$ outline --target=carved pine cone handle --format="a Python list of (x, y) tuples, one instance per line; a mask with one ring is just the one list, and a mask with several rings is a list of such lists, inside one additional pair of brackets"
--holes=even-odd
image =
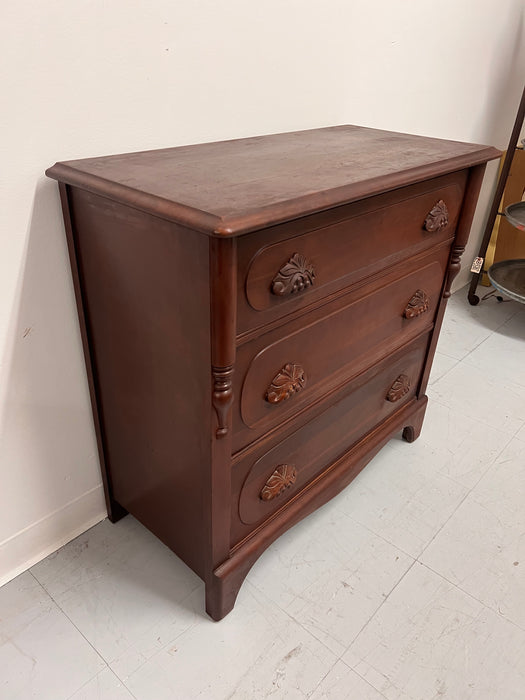
[(394, 402), (398, 401), (408, 393), (410, 389), (410, 381), (408, 376), (404, 374), (400, 374), (393, 383), (387, 394), (386, 399), (387, 401)]
[(429, 232), (438, 232), (445, 228), (449, 223), (449, 213), (446, 204), (443, 200), (439, 200), (433, 207), (425, 219), (423, 226), (424, 229)]
[(268, 479), (260, 492), (260, 499), (264, 501), (270, 501), (282, 494), (286, 489), (295, 483), (297, 475), (296, 469), (292, 466), (285, 464), (278, 466)]
[(274, 295), (279, 296), (287, 296), (304, 290), (313, 285), (315, 277), (315, 272), (312, 264), (308, 262), (304, 256), (298, 253), (294, 253), (294, 255), (283, 265), (275, 276), (272, 281), (271, 290)]
[(430, 304), (430, 300), (427, 294), (422, 290), (416, 290), (416, 291), (404, 309), (403, 316), (408, 319), (415, 318), (428, 311)]
[(306, 376), (303, 367), (299, 364), (291, 363), (287, 363), (275, 376), (272, 381), (266, 392), (265, 398), (269, 403), (276, 404), (280, 403), (288, 399), (295, 393), (300, 391), (306, 385)]

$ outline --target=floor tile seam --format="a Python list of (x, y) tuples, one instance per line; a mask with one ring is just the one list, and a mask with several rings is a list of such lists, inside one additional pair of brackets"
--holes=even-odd
[[(444, 355), (449, 359), (453, 360), (457, 363), (462, 361), (463, 359), (470, 351), (466, 351), (459, 357), (455, 355), (449, 353), (444, 350), (440, 349), (439, 343), (435, 353), (436, 354), (440, 354)], [(441, 331), (440, 339), (445, 337), (444, 333), (445, 332)], [(434, 360), (433, 358), (432, 369), (434, 366)]]
[[(466, 360), (471, 353), (477, 348), (485, 342), (491, 336), (493, 332), (490, 332), (488, 336), (484, 338), (475, 345), (465, 352), (465, 354), (458, 360), (458, 364)], [(457, 366), (456, 364), (455, 367)]]
[[(466, 412), (466, 411), (456, 407), (453, 408), (438, 397), (432, 395), (427, 398), (433, 403), (437, 403), (442, 407), (453, 411), (457, 413), (462, 417), (466, 417), (479, 423), (483, 426), (488, 427), (512, 438), (514, 438), (520, 430), (522, 430), (525, 425), (525, 421), (513, 432), (505, 430), (477, 417), (473, 417)], [(435, 386), (430, 386), (431, 394)], [(467, 366), (472, 367), (472, 364)]]
[[(265, 600), (276, 608), (287, 617), (289, 622), (298, 627), (313, 641), (323, 646), (334, 658), (333, 662), (329, 666), (327, 670), (315, 687), (306, 697), (309, 698), (317, 689), (326, 677), (333, 669), (340, 659), (340, 656), (333, 651), (325, 642), (314, 635), (311, 631), (307, 629), (286, 610), (273, 600), (263, 591), (260, 590), (256, 584), (250, 581), (250, 586), (254, 588), (259, 594), (263, 596)], [(258, 657), (242, 675), (238, 682), (245, 678), (257, 662), (259, 657)], [(227, 699), (233, 697), (236, 689), (229, 695)]]
[[(60, 611), (97, 655), (103, 662), (106, 668), (112, 671), (108, 662), (101, 653), (91, 642), (78, 627), (50, 593), (46, 589), (40, 581), (34, 576), (30, 570), (28, 571), (38, 585), (53, 602)], [(96, 677), (104, 669), (100, 669), (90, 680)]]
[(487, 341), (495, 335), (501, 336), (501, 333), (497, 332), (510, 321), (520, 311), (517, 311), (501, 323), (495, 328), (489, 332), (489, 334), (478, 343), (472, 347), (460, 361), (464, 361), (466, 359), (476, 350)]
[(440, 533), (450, 520), (456, 513), (470, 495), (472, 491), (467, 491), (467, 492), (435, 533), (432, 537), (427, 543), (419, 554), (417, 558), (418, 563), (422, 564), (421, 558)]
[[(405, 690), (394, 683), (390, 676), (375, 665), (364, 661), (364, 658), (360, 661), (368, 664), (368, 668), (380, 676), (382, 676), (385, 682), (388, 683), (389, 690), (393, 689), (396, 693), (396, 700), (400, 699), (402, 693), (402, 700), (427, 700), (427, 698), (416, 697), (412, 695), (409, 696)], [(369, 682), (367, 683), (383, 698), (389, 700), (387, 696)], [(436, 696), (434, 696), (429, 700), (436, 700)], [(358, 672), (354, 669), (352, 669), (356, 673)]]
[(71, 700), (74, 696), (77, 693), (87, 686), (90, 682), (96, 679), (105, 669), (101, 669), (96, 675), (89, 679), (78, 688), (72, 693), (68, 696), (66, 700)]
[(404, 549), (398, 544), (393, 542), (381, 533), (379, 533), (374, 530), (367, 524), (361, 522), (341, 508), (340, 506), (336, 506), (337, 509), (356, 524), (366, 530), (371, 534), (380, 539), (385, 543), (393, 547), (406, 556), (407, 556), (413, 561), (417, 560), (417, 556), (414, 555)]
[(367, 524), (361, 522), (354, 517), (343, 510), (340, 506), (336, 506), (337, 509), (356, 524), (366, 530), (372, 535), (376, 537), (406, 556), (411, 560), (410, 567), (417, 560), (417, 556), (405, 550), (398, 544), (388, 539), (381, 533), (376, 532)]
[[(485, 476), (489, 473), (489, 471), (495, 467), (499, 459), (505, 451), (513, 441), (518, 440), (521, 442), (525, 442), (519, 438), (516, 437), (517, 433), (521, 430), (523, 426), (512, 435), (504, 433), (504, 435), (508, 436), (508, 441), (507, 439), (496, 454), (494, 458), (480, 476), (479, 478), (470, 490), (468, 495), (470, 496), (476, 489)], [(475, 496), (472, 497), (475, 499)]]
[[(254, 587), (260, 595), (261, 595), (287, 617), (289, 621), (298, 626), (312, 639), (319, 643), (330, 653), (335, 657), (334, 664), (330, 667), (330, 671), (341, 656), (332, 650), (323, 640), (318, 638), (288, 611), (277, 602), (271, 598), (253, 582), (249, 584)], [(300, 597), (300, 594), (294, 596), (293, 601)]]
[[(418, 562), (415, 558), (407, 569), (401, 576), (377, 607), (371, 614), (366, 622), (361, 627), (352, 640), (347, 646), (339, 657), (342, 661), (342, 656), (347, 653), (350, 648), (370, 623), (400, 584)], [(355, 669), (351, 668), (356, 672)]]
[(477, 597), (459, 584), (451, 580), (428, 564), (421, 561), (420, 564), (433, 573), (479, 604), (486, 610), (496, 614), (501, 619), (510, 624), (521, 632), (525, 634), (525, 628), (520, 625), (513, 620), (501, 613), (501, 612)]
[[(522, 309), (518, 308), (516, 308), (513, 312), (508, 318), (495, 328), (494, 333), (498, 330), (512, 319), (518, 314), (522, 312)], [(506, 302), (498, 302), (498, 306), (501, 306), (501, 304)]]
[[(466, 366), (471, 369), (474, 369), (481, 373), (485, 374), (485, 370), (481, 369), (476, 363), (469, 359), (472, 353), (468, 353), (470, 354), (464, 358), (461, 362), (465, 362)], [(507, 380), (502, 380), (509, 384), (513, 383), (510, 376)], [(492, 380), (497, 382), (498, 384), (502, 382), (496, 378)], [(524, 388), (525, 384), (519, 384), (518, 382), (517, 386)], [(490, 354), (495, 354), (494, 352)], [(492, 379), (492, 374), (491, 377)]]
[[(123, 677), (119, 673), (112, 665), (124, 654), (128, 651), (135, 648), (135, 642), (133, 642), (117, 657), (106, 663), (110, 669), (118, 679), (121, 682), (127, 687), (126, 682), (126, 678), (130, 678), (148, 663), (169, 647), (182, 636), (190, 631), (197, 623), (197, 621), (188, 626), (187, 628), (181, 631), (155, 651), (151, 656), (147, 657), (141, 652), (136, 651), (144, 658), (144, 661), (127, 676)], [(178, 603), (181, 605), (192, 597), (197, 589), (196, 587)], [(210, 620), (210, 619), (206, 613), (201, 613), (198, 619)]]
[[(452, 359), (456, 359), (457, 361), (456, 365), (453, 366), (456, 367), (458, 363), (460, 363), (467, 359), (468, 356), (481, 345), (489, 339), (495, 332), (494, 330), (491, 330), (486, 337), (482, 339), (473, 346), (468, 349), (463, 356), (459, 359), (450, 355), (446, 355)], [(442, 354), (447, 354), (439, 349), (439, 345), (436, 351)], [(442, 377), (437, 380), (437, 381), (441, 381)]]
[(436, 348), (435, 355), (436, 355), (440, 354), (445, 356), (449, 359), (455, 360), (456, 362), (460, 361), (460, 360), (452, 355), (451, 355), (445, 351), (440, 349), (439, 345), (439, 341), (438, 340), (438, 345)]
[[(307, 629), (286, 610), (273, 600), (266, 595), (255, 583), (250, 582), (250, 586), (254, 587), (264, 598), (286, 616), (290, 622), (299, 627), (314, 641), (320, 644), (330, 653), (335, 657), (334, 661), (327, 672), (328, 674), (340, 657), (321, 640), (314, 635)], [(181, 637), (192, 629), (196, 625), (192, 625), (178, 634), (170, 641), (157, 650), (140, 666), (131, 673), (127, 678), (131, 678), (143, 668), (148, 663), (152, 661), (168, 647)], [(114, 669), (108, 663), (108, 666), (121, 683), (129, 690), (125, 679)], [(195, 590), (186, 597), (187, 598), (194, 594)], [(202, 615), (203, 620), (208, 616)], [(220, 620), (219, 622), (215, 624), (220, 624)]]
[[(412, 564), (420, 559), (419, 558), (423, 553), (434, 538), (438, 533), (435, 534), (432, 538), (417, 555), (411, 553), (404, 549), (397, 543), (393, 542), (385, 537), (384, 535), (376, 532), (366, 525), (357, 520), (353, 517), (347, 514), (352, 520), (362, 527), (366, 528), (373, 534), (398, 550), (413, 560)], [(467, 490), (467, 492), (456, 508), (457, 509), (470, 494), (470, 492), (464, 484), (458, 482), (448, 475), (438, 473), (438, 475)], [(492, 462), (487, 469), (488, 470), (492, 466)], [(441, 529), (447, 523), (445, 523), (439, 528)], [(479, 478), (481, 479), (486, 472)], [(454, 514), (454, 510), (450, 517)]]
[(317, 684), (314, 689), (306, 695), (307, 700), (312, 697), (320, 686), (335, 667), (335, 666), (340, 660), (339, 658), (334, 661), (334, 663), (327, 672), (321, 679)]
[[(77, 693), (87, 686), (91, 682), (95, 679), (102, 673), (107, 669), (101, 669), (99, 672), (76, 690), (69, 696), (68, 696), (67, 700), (71, 700), (74, 696)], [(126, 689), (134, 700), (137, 700), (137, 698), (125, 684), (114, 672), (110, 667), (106, 667), (117, 679)]]
[[(294, 624), (299, 626), (303, 631), (318, 643), (322, 645), (325, 649), (335, 657), (335, 659), (330, 669), (331, 670), (335, 664), (339, 661), (345, 652), (344, 648), (340, 653), (329, 646), (327, 642), (317, 636), (299, 620), (295, 618), (277, 603), (274, 603), (279, 609), (287, 615)], [(332, 637), (331, 638), (338, 646), (342, 647), (345, 646)], [(327, 637), (331, 636), (327, 633), (325, 633)], [(299, 596), (296, 596), (295, 600)]]
[[(190, 624), (187, 628), (179, 632), (168, 642), (155, 652), (151, 658), (161, 651), (165, 650), (167, 647), (172, 645), (175, 641), (195, 627), (199, 620), (203, 619), (207, 621), (212, 621), (208, 614), (207, 614), (202, 607), (197, 614), (198, 616), (196, 620)], [(201, 582), (199, 581), (197, 586), (189, 593), (177, 603), (177, 604), (182, 606), (196, 594), (196, 592), (200, 587)]]
[(449, 368), (440, 376), (434, 380), (432, 380), (432, 376), (430, 376), (430, 379), (428, 384), (431, 388), (435, 385), (445, 377), (454, 369), (456, 368), (458, 364), (463, 361), (455, 358), (448, 358), (454, 360), (454, 364)]
[[(259, 654), (248, 666), (236, 680), (233, 688), (230, 693), (229, 691), (227, 696), (224, 696), (224, 700), (231, 700), (234, 698), (238, 688), (246, 678), (249, 678), (254, 668), (259, 661), (261, 655)], [(264, 653), (264, 650), (260, 653)]]
[[(92, 647), (102, 659), (106, 665), (117, 677), (124, 684), (125, 680), (119, 676), (111, 666), (120, 656), (121, 654), (114, 658), (106, 659), (102, 653), (89, 641), (63, 608), (50, 591), (48, 591), (45, 584), (40, 581), (32, 571), (28, 568), (27, 572), (31, 574), (38, 584), (60, 610)], [(201, 581), (197, 580), (195, 586), (181, 599), (174, 602), (182, 604), (193, 596), (200, 586)], [(189, 630), (194, 625), (190, 625), (187, 629), (180, 632), (168, 642), (155, 652), (153, 656), (167, 647), (171, 644), (183, 634)], [(130, 650), (135, 644), (137, 640), (133, 640), (122, 653), (123, 654)], [(70, 587), (64, 591), (61, 591), (61, 595), (69, 591)], [(144, 634), (155, 626), (156, 623), (153, 624)], [(145, 663), (150, 659), (146, 659)]]
[[(372, 535), (376, 537), (406, 556), (411, 560), (407, 568), (377, 608), (371, 615), (370, 619), (362, 626), (366, 626), (375, 613), (392, 592), (393, 590), (407, 573), (417, 560), (417, 557), (407, 552), (397, 545), (391, 542), (381, 535), (371, 530), (368, 526), (361, 523), (347, 513), (338, 506), (335, 506), (337, 510), (347, 517), (351, 519), (354, 523), (368, 531)], [(337, 657), (335, 663), (339, 660), (346, 651), (346, 648), (339, 654), (335, 652), (321, 639), (316, 636), (279, 603), (271, 598), (262, 590), (258, 586), (255, 582), (250, 581), (250, 584), (262, 595), (274, 605), (290, 619), (293, 623), (298, 625), (311, 637), (323, 645), (326, 649)], [(301, 597), (301, 594), (296, 594), (293, 599), (294, 601)], [(312, 582), (306, 590), (316, 582)], [(363, 628), (361, 628), (358, 633), (359, 635)]]
[[(332, 638), (342, 649), (340, 653), (335, 651), (324, 641), (317, 636), (300, 621), (297, 619), (283, 607), (278, 603), (270, 599), (273, 605), (274, 605), (290, 619), (290, 621), (299, 626), (307, 634), (321, 644), (332, 654), (336, 657), (334, 664), (341, 659), (351, 645), (366, 626), (382, 605), (395, 587), (408, 572), (408, 569), (407, 569), (386, 596), (373, 611), (368, 619), (359, 630), (348, 646), (346, 647), (336, 639)], [(294, 596), (294, 601), (302, 597), (301, 593)], [(416, 561), (415, 558), (410, 565), (409, 570)], [(258, 587), (254, 584), (253, 584), (259, 592), (262, 593)], [(324, 633), (329, 637), (329, 633)]]
[[(498, 320), (497, 324), (491, 331), (492, 334), (498, 334), (501, 328), (514, 319), (525, 312), (525, 305), (520, 303), (520, 308), (516, 309), (508, 316), (504, 317), (504, 320), (500, 321)], [(502, 306), (499, 303), (498, 306)]]
[[(147, 658), (144, 657), (144, 662), (142, 663), (129, 674), (124, 677), (112, 666), (115, 660), (108, 663), (108, 667), (115, 676), (124, 686), (131, 693), (131, 689), (127, 686), (126, 679), (133, 677), (137, 673), (151, 660), (160, 652), (156, 651), (151, 657)], [(136, 697), (132, 694), (134, 698)]]
[[(488, 464), (472, 486), (467, 486), (463, 483), (459, 481), (449, 474), (439, 474), (442, 476), (452, 481), (456, 484), (466, 489), (468, 493), (466, 494), (465, 498), (472, 494), (472, 493), (482, 480), (495, 465), (495, 464), (499, 458), (507, 448), (511, 442), (520, 438), (516, 438), (516, 434), (512, 435), (509, 433), (502, 433), (499, 431), (504, 437), (508, 438), (497, 452), (492, 460)], [(458, 509), (465, 499), (463, 499), (458, 505), (456, 509)], [(482, 426), (486, 425), (480, 421), (473, 419), (480, 423)], [(519, 428), (517, 432), (518, 432), (523, 428)], [(494, 430), (498, 430), (495, 427)]]
[(358, 676), (371, 688), (379, 695), (386, 700), (388, 700), (387, 696), (386, 696), (379, 690), (374, 686), (363, 676), (354, 668), (347, 663), (344, 659), (341, 659), (341, 661), (344, 665)]

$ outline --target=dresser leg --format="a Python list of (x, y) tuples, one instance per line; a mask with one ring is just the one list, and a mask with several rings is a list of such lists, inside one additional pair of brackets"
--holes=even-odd
[(206, 606), (206, 611), (211, 618), (215, 621), (219, 621), (225, 617), (233, 608), (240, 588), (244, 580), (244, 575), (240, 581), (230, 576), (226, 579), (220, 578), (213, 574), (212, 578), (205, 584)]
[(410, 423), (404, 427), (402, 436), (404, 440), (410, 443), (414, 442), (420, 435), (427, 405), (427, 397), (425, 396), (418, 400), (418, 406), (411, 417)]
[(128, 514), (128, 511), (123, 507), (116, 501), (110, 498), (107, 504), (108, 514), (108, 518), (112, 523), (116, 523)]
[(225, 617), (233, 609), (239, 591), (249, 571), (262, 552), (267, 548), (270, 542), (266, 542), (261, 546), (261, 541), (252, 541), (242, 551), (238, 551), (215, 569), (205, 582), (206, 611), (213, 620), (218, 621)]

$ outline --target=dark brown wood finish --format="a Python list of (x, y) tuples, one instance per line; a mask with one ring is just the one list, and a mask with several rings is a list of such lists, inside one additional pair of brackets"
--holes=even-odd
[(216, 620), (232, 609), (239, 588), (252, 563), (276, 537), (345, 487), (398, 429), (409, 442), (420, 434), (427, 400), (424, 393), (450, 286), (467, 239), (486, 161), (500, 154), (493, 148), (347, 126), (55, 164), (47, 173), (59, 181), (109, 516), (115, 521), (129, 510), (202, 577), (206, 584), (206, 610)]
[[(320, 400), (357, 374), (383, 359), (421, 333), (430, 331), (440, 299), (441, 290), (449, 256), (449, 245), (442, 245), (424, 256), (416, 256), (402, 268), (396, 267), (366, 285), (350, 289), (348, 294), (327, 305), (300, 317), (239, 347), (234, 388), (238, 399), (234, 408), (234, 452), (272, 430), (280, 429), (287, 420), (304, 420), (303, 413), (308, 411)], [(405, 309), (415, 293), (424, 284), (428, 300), (428, 312), (409, 318), (405, 318)], [(304, 382), (297, 381), (295, 390), (282, 374), (282, 368), (288, 365), (301, 367)], [(278, 401), (268, 401), (268, 385), (273, 386), (276, 374), (283, 383), (282, 399)]]
[(202, 501), (203, 466), (211, 462), (210, 442), (202, 437), (203, 431), (209, 435), (211, 386), (210, 315), (208, 269), (209, 238), (201, 235), (189, 236), (175, 224), (158, 219), (74, 187), (69, 198), (75, 241), (76, 258), (83, 289), (83, 305), (90, 342), (90, 358), (97, 380), (96, 392), (103, 430), (105, 463), (110, 475), (113, 499), (139, 519), (201, 576), (205, 573), (206, 532), (202, 509), (196, 510), (194, 503)]
[(490, 147), (347, 125), (333, 127), (136, 153), (123, 154), (56, 164), (48, 173), (61, 181), (93, 191), (160, 217), (170, 219), (204, 232), (221, 236), (236, 235), (319, 211), (478, 164), (499, 156), (499, 151)]
[(282, 494), (285, 490), (293, 485), (297, 478), (297, 472), (296, 468), (287, 464), (278, 465), (265, 482), (258, 495), (259, 500), (267, 502), (276, 498)]
[[(267, 441), (257, 451), (250, 450), (244, 458), (236, 463), (233, 472), (232, 493), (232, 544), (239, 542), (300, 492), (306, 485), (320, 474), (371, 429), (386, 419), (402, 405), (415, 397), (418, 381), (424, 361), (429, 338), (427, 333), (386, 360), (360, 375), (346, 386), (322, 413), (267, 450)], [(268, 502), (260, 500), (259, 495), (267, 479), (278, 465), (283, 463), (293, 466), (297, 472), (295, 482), (280, 498)], [(389, 397), (393, 384), (401, 374), (407, 377), (410, 387), (393, 402)]]
[[(452, 238), (459, 217), (468, 171), (461, 171), (402, 189), (265, 230), (239, 239), (238, 324), (242, 338), (251, 330), (274, 320), (281, 321), (284, 315), (313, 305), (372, 275)], [(314, 273), (311, 282), (295, 293), (275, 294), (274, 287), (275, 273), (283, 264), (288, 265), (295, 255), (305, 258)], [(425, 228), (424, 223), (435, 202), (443, 197), (447, 199), (449, 211), (449, 224), (430, 233)]]
[(430, 344), (427, 359), (419, 389), (419, 397), (425, 394), (444, 316), (447, 301), (450, 296), (452, 282), (459, 272), (461, 257), (467, 243), (486, 167), (486, 163), (470, 169), (461, 216), (459, 220), (454, 243), (451, 251), (447, 273), (444, 280), (443, 291), (435, 321), (435, 329)]
[[(230, 518), (232, 432), (233, 379), (236, 354), (235, 340), (236, 330), (236, 240), (211, 238), (209, 248), (211, 326), (211, 354), (213, 385), (212, 403), (215, 414), (210, 435), (211, 443), (211, 459), (201, 464), (203, 475), (201, 482), (201, 494), (205, 507), (208, 546), (205, 550), (206, 568), (204, 579), (206, 583), (206, 608), (211, 617), (216, 617), (216, 612), (221, 606), (222, 588), (213, 571), (228, 557), (230, 548), (229, 522)], [(209, 436), (198, 430), (199, 437), (204, 440)], [(192, 506), (198, 511), (197, 503)]]
[(107, 465), (104, 432), (99, 410), (99, 399), (97, 393), (97, 387), (96, 368), (90, 345), (90, 336), (88, 332), (84, 307), (82, 283), (77, 257), (75, 235), (72, 224), (69, 200), (69, 187), (59, 182), (59, 188), (66, 236), (70, 261), (81, 336), (86, 365), (86, 369), (99, 456), (107, 510), (109, 519), (115, 523), (127, 514), (126, 510), (115, 500), (111, 480), (111, 473)]
[(449, 225), (450, 219), (449, 209), (446, 202), (441, 199), (433, 207), (425, 219), (424, 226), (425, 230), (432, 233), (439, 231), (445, 228)]

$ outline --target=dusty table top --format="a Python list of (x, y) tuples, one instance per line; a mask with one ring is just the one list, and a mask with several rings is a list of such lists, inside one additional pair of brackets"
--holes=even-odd
[(370, 196), (429, 178), (480, 164), (500, 156), (498, 149), (486, 146), (347, 125), (264, 136), (85, 159), (57, 163), (46, 172), (50, 177), (210, 234), (225, 236), (235, 235)]

